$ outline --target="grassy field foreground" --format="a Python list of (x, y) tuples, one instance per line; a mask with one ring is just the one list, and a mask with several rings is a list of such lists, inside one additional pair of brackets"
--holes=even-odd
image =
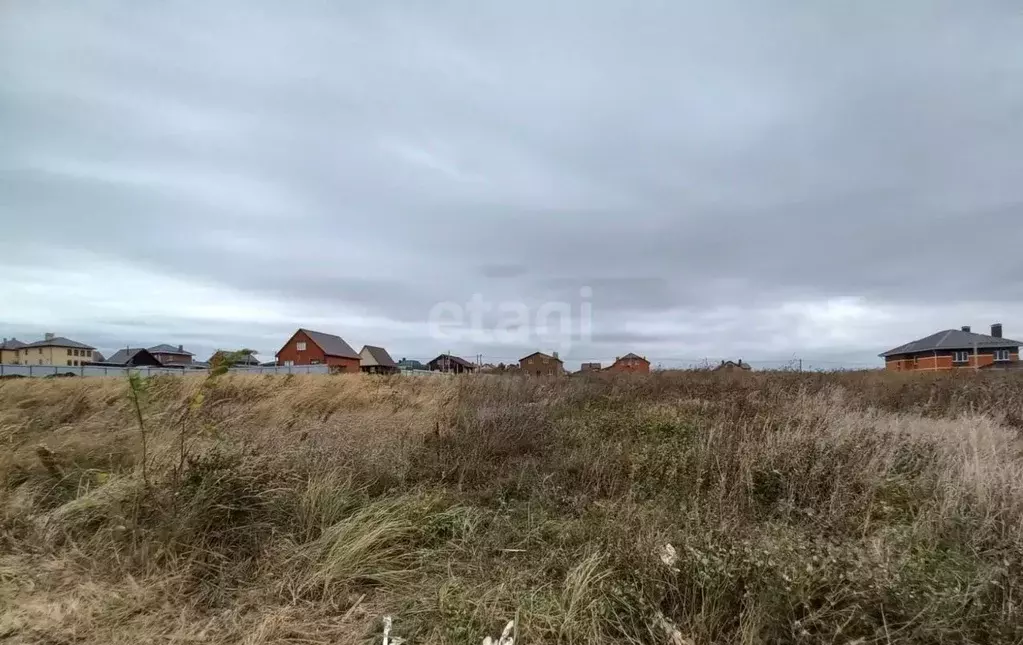
[(583, 379), (286, 377), (154, 378), (133, 389), (123, 380), (0, 381), (0, 643), (379, 643), (384, 615), (406, 644), (479, 643), (517, 617), (516, 643), (1017, 643), (1023, 641), (1023, 465), (1019, 429), (1023, 424), (1023, 378), (1012, 375), (756, 374), (663, 373), (646, 376)]

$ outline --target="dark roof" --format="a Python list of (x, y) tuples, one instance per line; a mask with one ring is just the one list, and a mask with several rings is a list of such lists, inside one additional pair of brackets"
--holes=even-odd
[(414, 359), (410, 359), (404, 358), (397, 362), (397, 366), (410, 369), (422, 369), (425, 367), (423, 363)]
[(385, 367), (397, 367), (397, 365), (384, 348), (380, 347), (365, 345), (362, 350), (364, 352), (368, 351), (368, 352), (378, 366)]
[(38, 341), (25, 345), (25, 347), (58, 347), (84, 349), (94, 349), (93, 347), (64, 337), (55, 337), (51, 339)]
[[(126, 348), (117, 351), (107, 359), (104, 361), (94, 361), (97, 362), (103, 362), (115, 365), (123, 365), (127, 364), (140, 352), (150, 353), (144, 348)], [(150, 356), (155, 361), (156, 359)]]
[(714, 368), (714, 371), (725, 369), (730, 369), (734, 368), (748, 371), (752, 369), (750, 365), (744, 362), (740, 359), (738, 362), (730, 360), (723, 360), (719, 365)]
[(1023, 344), (1019, 341), (959, 330), (951, 329), (941, 331), (921, 339), (908, 343), (887, 351), (878, 356), (885, 357), (896, 355), (917, 353), (940, 350), (972, 350), (975, 346), (979, 349), (1005, 348), (1018, 347)]
[(325, 355), (359, 359), (360, 357), (340, 336), (304, 329), (298, 330), (303, 332), (323, 351)]
[(179, 348), (168, 344), (161, 344), (147, 349), (151, 353), (155, 353), (176, 354), (181, 355), (194, 356), (194, 354)]
[(549, 355), (538, 351), (533, 353), (519, 359), (520, 362), (537, 355), (542, 356), (547, 358), (551, 358), (558, 361), (558, 362), (562, 362), (561, 359), (556, 356)]
[(0, 349), (7, 350), (14, 350), (22, 348), (27, 346), (27, 344), (23, 342), (13, 338), (9, 339), (5, 339), (0, 345)]
[(615, 361), (619, 360), (630, 359), (637, 359), (641, 360), (645, 362), (649, 362), (645, 358), (630, 352)]
[(98, 351), (93, 350), (93, 361), (96, 362), (106, 362), (106, 360), (103, 355), (103, 354)]
[(478, 366), (460, 357), (448, 354), (441, 354), (428, 363), (435, 363), (441, 359), (446, 358), (452, 362), (467, 368), (474, 369)]

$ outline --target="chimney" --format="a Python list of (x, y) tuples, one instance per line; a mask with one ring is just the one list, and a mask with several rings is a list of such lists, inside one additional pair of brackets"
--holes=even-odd
[(50, 332), (46, 332), (44, 335), (44, 340), (48, 341), (53, 339), (54, 337), (54, 333)]
[(997, 338), (1002, 338), (1003, 328), (1002, 323), (996, 323), (991, 325), (991, 336)]
[(554, 359), (558, 359), (559, 357), (558, 352), (556, 351), (553, 352), (553, 357)]
[(181, 352), (183, 352), (183, 345), (179, 345), (178, 347), (178, 351)]
[(967, 325), (968, 326), (962, 326), (961, 330), (968, 333), (971, 332), (971, 327)]

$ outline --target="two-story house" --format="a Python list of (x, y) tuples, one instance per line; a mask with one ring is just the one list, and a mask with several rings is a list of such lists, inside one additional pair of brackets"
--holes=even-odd
[(162, 344), (147, 348), (149, 353), (164, 366), (187, 366), (193, 363), (194, 354), (185, 350), (182, 345), (175, 346), (167, 344)]
[(333, 371), (359, 373), (361, 364), (360, 355), (346, 342), (340, 336), (299, 328), (276, 354), (277, 364), (285, 366), (294, 365), (313, 365), (320, 364), (329, 365)]
[(1003, 337), (1002, 324), (993, 324), (989, 335), (973, 333), (968, 325), (958, 330), (944, 330), (889, 350), (879, 355), (885, 359), (885, 369), (895, 371), (938, 371), (964, 368), (987, 369), (1014, 366), (1019, 360), (1019, 348), (1023, 343)]
[(550, 355), (540, 352), (535, 352), (520, 359), (519, 364), (522, 373), (533, 376), (554, 376), (564, 374), (563, 364), (556, 351)]
[(4, 364), (17, 365), (21, 364), (21, 356), (19, 352), (27, 344), (14, 338), (8, 339), (4, 337), (0, 343), (0, 364)]
[(650, 373), (650, 362), (645, 358), (632, 353), (629, 353), (621, 357), (617, 357), (614, 363), (605, 370), (615, 372), (638, 373)]
[(94, 347), (63, 337), (56, 336), (52, 333), (46, 333), (43, 340), (27, 344), (17, 350), (19, 363), (23, 365), (64, 366), (77, 366), (93, 361)]

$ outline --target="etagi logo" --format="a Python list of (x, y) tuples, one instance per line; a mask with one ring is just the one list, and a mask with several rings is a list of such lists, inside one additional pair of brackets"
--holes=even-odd
[(592, 335), (592, 287), (580, 287), (578, 302), (548, 301), (532, 307), (521, 301), (488, 301), (482, 294), (476, 293), (464, 304), (449, 301), (438, 303), (431, 308), (428, 318), (430, 336), (436, 340), (532, 346), (540, 344), (546, 349), (553, 346), (566, 353), (574, 342), (588, 342)]

